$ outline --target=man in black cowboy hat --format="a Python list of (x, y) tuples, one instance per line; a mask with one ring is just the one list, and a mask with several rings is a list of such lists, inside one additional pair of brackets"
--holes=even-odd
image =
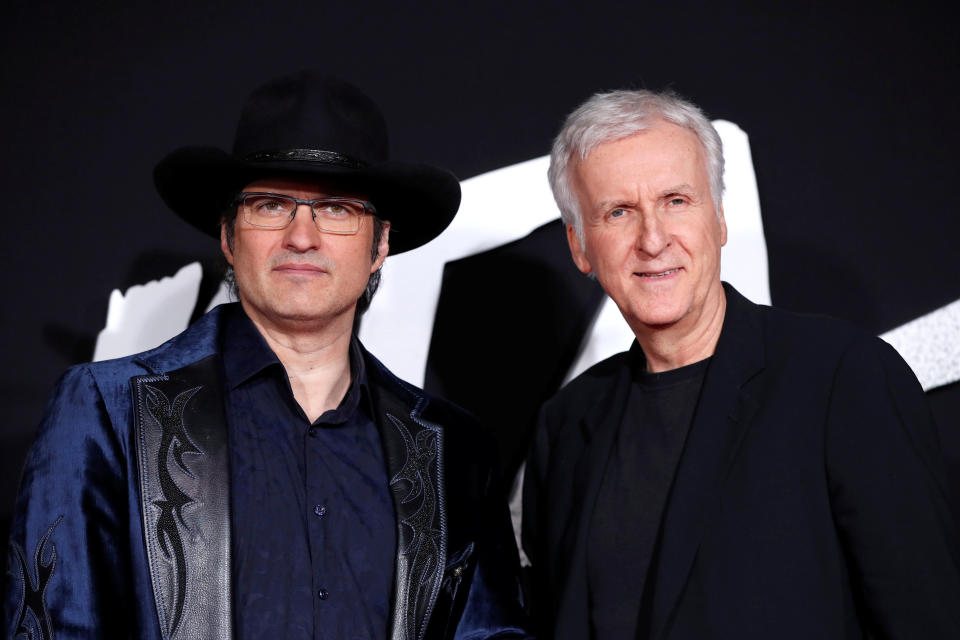
[(506, 509), (494, 475), (491, 443), (465, 413), (395, 377), (355, 339), (356, 316), (371, 301), (387, 253), (410, 250), (432, 240), (450, 223), (459, 204), (459, 184), (452, 174), (435, 168), (387, 161), (387, 126), (370, 98), (343, 82), (306, 72), (269, 83), (252, 94), (241, 117), (232, 154), (209, 148), (181, 148), (160, 162), (154, 176), (163, 200), (182, 218), (220, 240), (240, 301), (214, 309), (182, 334), (155, 349), (123, 359), (74, 367), (60, 380), (24, 471), (11, 538), (12, 560), (6, 581), (4, 634), (37, 639), (87, 637), (200, 638), (440, 638), (523, 637), (516, 553)]

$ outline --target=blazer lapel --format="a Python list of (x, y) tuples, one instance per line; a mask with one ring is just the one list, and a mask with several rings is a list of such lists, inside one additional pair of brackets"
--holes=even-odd
[(190, 637), (231, 638), (231, 589), (229, 472), (226, 423), (221, 386), (219, 356), (210, 356), (167, 374), (138, 376), (131, 379), (134, 405), (138, 471), (144, 534), (155, 601), (163, 638), (169, 640)]
[(565, 623), (563, 627), (555, 629), (554, 636), (556, 640), (578, 640), (589, 637), (589, 626), (587, 564), (588, 536), (597, 496), (614, 442), (625, 411), (631, 382), (629, 366), (620, 367), (620, 373), (611, 392), (599, 400), (582, 420), (582, 426), (585, 446), (582, 454), (572, 470), (574, 475), (571, 508), (575, 515), (576, 526), (565, 531), (558, 547), (561, 557), (554, 558), (555, 566), (568, 566), (568, 574), (559, 576), (560, 583), (566, 586), (560, 597), (559, 611), (582, 611), (581, 615), (564, 615)]
[(447, 541), (444, 469), (444, 428), (422, 418), (421, 413), (426, 405), (426, 397), (394, 377), (370, 354), (364, 351), (367, 364), (376, 422), (380, 432), (397, 521), (397, 555), (395, 567), (391, 640), (422, 640), (440, 588), (447, 552)]
[(762, 329), (755, 306), (726, 285), (727, 310), (722, 333), (706, 375), (695, 415), (679, 465), (661, 529), (660, 552), (656, 575), (651, 624), (652, 638), (661, 638), (669, 624), (689, 575), (704, 532), (718, 505), (724, 482), (758, 406), (743, 386), (763, 368)]

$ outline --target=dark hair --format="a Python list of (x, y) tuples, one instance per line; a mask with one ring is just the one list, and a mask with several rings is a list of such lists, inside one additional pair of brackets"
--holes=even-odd
[[(382, 266), (369, 276), (365, 290), (357, 301), (354, 331), (357, 329), (357, 320), (369, 308), (371, 301), (379, 286), (381, 279)], [(236, 206), (231, 205), (224, 210), (220, 218), (221, 225), (225, 231), (226, 239), (229, 249), (233, 251), (236, 218), (238, 213)], [(371, 260), (376, 260), (385, 225), (385, 221), (373, 215), (373, 233), (371, 251)], [(233, 268), (224, 258), (225, 265), (224, 272), (224, 280), (227, 284), (232, 298), (239, 300), (239, 289)]]

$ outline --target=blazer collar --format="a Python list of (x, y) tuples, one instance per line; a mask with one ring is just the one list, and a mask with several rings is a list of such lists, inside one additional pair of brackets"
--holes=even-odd
[(423, 392), (396, 377), (381, 363), (361, 346), (362, 353), (366, 362), (375, 422), (379, 428), (397, 520), (397, 549), (392, 607), (392, 640), (422, 640), (440, 589), (447, 557), (447, 515), (444, 468), (445, 435), (443, 427), (426, 419), (423, 414), (428, 405), (428, 398)]
[[(655, 576), (650, 575), (647, 582), (656, 586), (653, 607), (653, 629), (659, 633), (668, 619), (685, 583), (712, 505), (716, 503), (723, 478), (735, 455), (756, 405), (742, 387), (763, 368), (762, 328), (758, 306), (750, 302), (728, 284), (723, 283), (727, 302), (723, 328), (705, 378), (697, 408), (661, 525), (661, 548)], [(583, 479), (574, 486), (573, 503), (578, 510), (577, 538), (573, 548), (575, 557), (569, 566), (570, 575), (564, 582), (567, 586), (561, 598), (561, 609), (587, 602), (586, 575), (586, 553), (589, 522), (614, 440), (625, 410), (631, 381), (631, 359), (643, 356), (635, 352), (640, 346), (635, 342), (630, 353), (617, 356), (621, 360), (607, 392), (600, 394), (580, 422), (586, 448), (574, 468), (574, 476)], [(557, 629), (557, 638), (583, 637), (590, 632), (585, 629)]]
[(215, 354), (158, 375), (142, 375), (131, 378), (137, 467), (142, 524), (157, 614), (163, 638), (171, 640), (189, 637), (224, 639), (231, 638), (231, 567), (229, 485), (228, 440), (223, 402), (220, 360)]
[[(575, 534), (557, 549), (559, 556), (550, 559), (562, 572), (557, 577), (558, 583), (564, 585), (558, 608), (562, 611), (585, 610), (589, 601), (587, 586), (586, 561), (590, 523), (610, 452), (625, 410), (631, 384), (631, 373), (627, 354), (617, 354), (615, 363), (611, 362), (613, 374), (608, 378), (609, 384), (605, 393), (598, 393), (594, 401), (581, 418), (580, 425), (584, 448), (572, 468), (573, 481), (569, 510), (576, 517)], [(554, 640), (577, 640), (590, 636), (588, 624), (589, 615), (567, 616), (567, 623), (554, 629)]]
[[(423, 638), (441, 583), (447, 555), (447, 517), (443, 459), (445, 429), (422, 416), (429, 403), (422, 391), (397, 378), (357, 342), (357, 347), (364, 362), (376, 424), (380, 431), (397, 520), (398, 544), (393, 593), (392, 640), (419, 640)], [(184, 389), (200, 385), (214, 390), (213, 396), (222, 402), (222, 377), (219, 373), (220, 333), (227, 314), (234, 312), (233, 304), (218, 306), (177, 336), (156, 348), (137, 355), (133, 359), (153, 374), (133, 379), (136, 397), (145, 402), (153, 386), (173, 398)], [(208, 400), (209, 409), (201, 422), (209, 428), (210, 438), (225, 434), (225, 417), (216, 400)], [(226, 468), (218, 463), (217, 471), (209, 474), (207, 485), (215, 490), (226, 475)], [(209, 522), (229, 531), (229, 516), (226, 510)], [(161, 583), (174, 585), (179, 577), (171, 574)], [(219, 552), (229, 558), (229, 544)], [(219, 406), (222, 414), (213, 417), (214, 409)], [(145, 425), (147, 431), (160, 433), (158, 429)], [(224, 454), (218, 444), (219, 460)]]
[(661, 527), (660, 552), (656, 576), (650, 576), (655, 588), (651, 623), (652, 637), (660, 637), (669, 620), (687, 580), (704, 531), (716, 510), (725, 480), (750, 425), (758, 405), (747, 384), (764, 368), (763, 328), (759, 307), (746, 299), (731, 286), (724, 283), (727, 305), (722, 331), (707, 373)]
[(233, 312), (233, 308), (239, 306), (239, 303), (231, 303), (218, 306), (203, 316), (181, 333), (157, 347), (134, 356), (133, 360), (155, 374), (175, 370), (220, 353), (219, 343), (220, 329), (227, 313)]

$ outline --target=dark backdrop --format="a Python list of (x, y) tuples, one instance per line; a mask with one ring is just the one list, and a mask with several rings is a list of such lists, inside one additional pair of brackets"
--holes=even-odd
[[(624, 87), (672, 88), (701, 104), (712, 117), (733, 120), (750, 134), (768, 246), (773, 303), (789, 309), (822, 312), (851, 319), (878, 334), (960, 297), (960, 219), (955, 201), (958, 139), (958, 40), (953, 23), (931, 7), (867, 3), (856, 9), (818, 9), (803, 1), (778, 9), (699, 3), (481, 3), (392, 3), (271, 1), (77, 3), (8, 1), (0, 27), (3, 241), (0, 263), (7, 291), (2, 313), (4, 366), (0, 375), (0, 527), (3, 540), (23, 456), (52, 384), (66, 366), (91, 358), (94, 336), (104, 324), (109, 291), (168, 274), (192, 259), (213, 257), (214, 244), (167, 213), (152, 187), (151, 168), (164, 153), (181, 144), (229, 145), (241, 101), (252, 87), (271, 76), (309, 66), (325, 68), (362, 86), (382, 105), (391, 127), (393, 156), (447, 166), (464, 178), (546, 153), (564, 114), (594, 91)], [(956, 487), (960, 449), (960, 384), (930, 392)]]

